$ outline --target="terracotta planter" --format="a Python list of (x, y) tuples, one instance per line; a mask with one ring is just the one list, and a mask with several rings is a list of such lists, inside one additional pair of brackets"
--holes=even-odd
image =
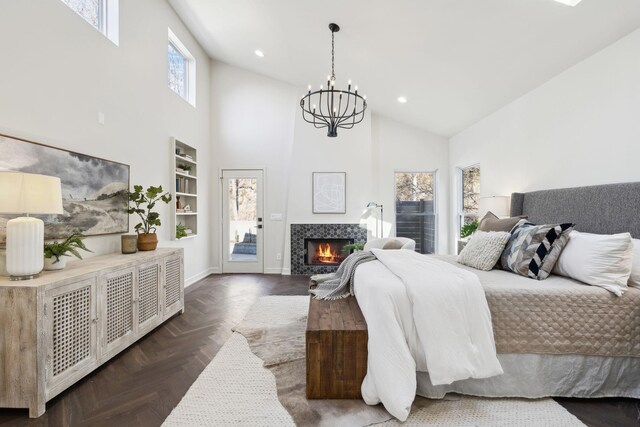
[(155, 233), (142, 233), (138, 235), (137, 243), (138, 251), (152, 251), (156, 249), (158, 244), (158, 239)]

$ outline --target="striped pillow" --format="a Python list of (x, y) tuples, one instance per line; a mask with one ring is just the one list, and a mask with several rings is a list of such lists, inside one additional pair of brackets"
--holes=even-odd
[(520, 275), (540, 280), (546, 279), (551, 272), (559, 256), (569, 239), (569, 234), (576, 224), (568, 223), (549, 225), (535, 225), (522, 219), (513, 229), (511, 237), (504, 250), (501, 257), (501, 263), (504, 270), (508, 270)]

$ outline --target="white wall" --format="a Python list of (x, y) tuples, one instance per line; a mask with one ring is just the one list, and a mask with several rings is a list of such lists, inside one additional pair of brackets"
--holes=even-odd
[(451, 171), (455, 172), (455, 167), (477, 163), (481, 164), (481, 191), (483, 195), (508, 195), (515, 191), (519, 192), (555, 188), (623, 182), (640, 180), (640, 117), (640, 29), (636, 31), (552, 79), (543, 85), (452, 138), (450, 152)]
[[(167, 3), (156, 0), (120, 1), (120, 45), (116, 46), (60, 1), (22, 0), (2, 2), (0, 17), (0, 38), (4, 41), (0, 73), (0, 132), (131, 165), (131, 184), (161, 185), (169, 190), (172, 184), (171, 152), (169, 138), (175, 136), (198, 148), (202, 159), (210, 158), (209, 59)], [(185, 278), (190, 282), (208, 273), (211, 265), (211, 228), (207, 219), (210, 214), (211, 204), (208, 198), (211, 178), (207, 167), (200, 168), (200, 237), (182, 242), (171, 242), (169, 206), (161, 206), (159, 210), (164, 224), (158, 231), (161, 246), (185, 246)], [(171, 28), (195, 57), (197, 64), (196, 109), (167, 88), (167, 27)], [(120, 251), (119, 235), (87, 238), (86, 245), (98, 254)], [(99, 125), (97, 119), (99, 111), (105, 114), (105, 125)]]
[[(289, 232), (291, 223), (368, 223), (371, 228), (375, 228), (375, 219), (362, 214), (366, 204), (373, 200), (384, 203), (386, 210), (385, 218), (388, 223), (393, 219), (393, 174), (395, 170), (438, 170), (440, 177), (439, 234), (446, 237), (448, 220), (447, 207), (448, 148), (446, 139), (382, 117), (368, 115), (362, 123), (350, 130), (338, 130), (338, 138), (328, 138), (325, 130), (320, 130), (303, 121), (299, 109), (299, 99), (306, 90), (213, 60), (211, 78), (212, 165), (217, 173), (222, 168), (239, 169), (262, 168), (266, 171), (265, 194), (265, 273), (288, 273), (290, 269), (290, 247)], [(312, 214), (312, 172), (347, 172), (347, 214)], [(221, 254), (221, 212), (219, 208), (213, 212), (214, 232), (214, 258), (219, 269)], [(214, 188), (214, 203), (221, 206), (220, 187), (218, 183)], [(283, 221), (270, 221), (271, 213), (284, 213)], [(447, 251), (447, 238), (441, 238), (438, 245), (441, 251)], [(387, 226), (385, 231), (387, 235), (396, 231)]]

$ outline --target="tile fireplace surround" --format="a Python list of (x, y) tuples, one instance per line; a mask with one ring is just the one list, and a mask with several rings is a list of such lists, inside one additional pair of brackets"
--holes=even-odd
[(305, 265), (305, 239), (352, 239), (356, 243), (366, 243), (367, 235), (367, 230), (359, 224), (291, 224), (291, 274), (308, 275), (336, 272), (338, 265)]

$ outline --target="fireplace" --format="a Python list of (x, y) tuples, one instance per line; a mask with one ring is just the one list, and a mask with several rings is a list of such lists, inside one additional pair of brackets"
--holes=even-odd
[(351, 250), (345, 250), (343, 246), (354, 243), (354, 239), (338, 238), (304, 238), (305, 258), (305, 265), (319, 265), (338, 266), (351, 252)]

